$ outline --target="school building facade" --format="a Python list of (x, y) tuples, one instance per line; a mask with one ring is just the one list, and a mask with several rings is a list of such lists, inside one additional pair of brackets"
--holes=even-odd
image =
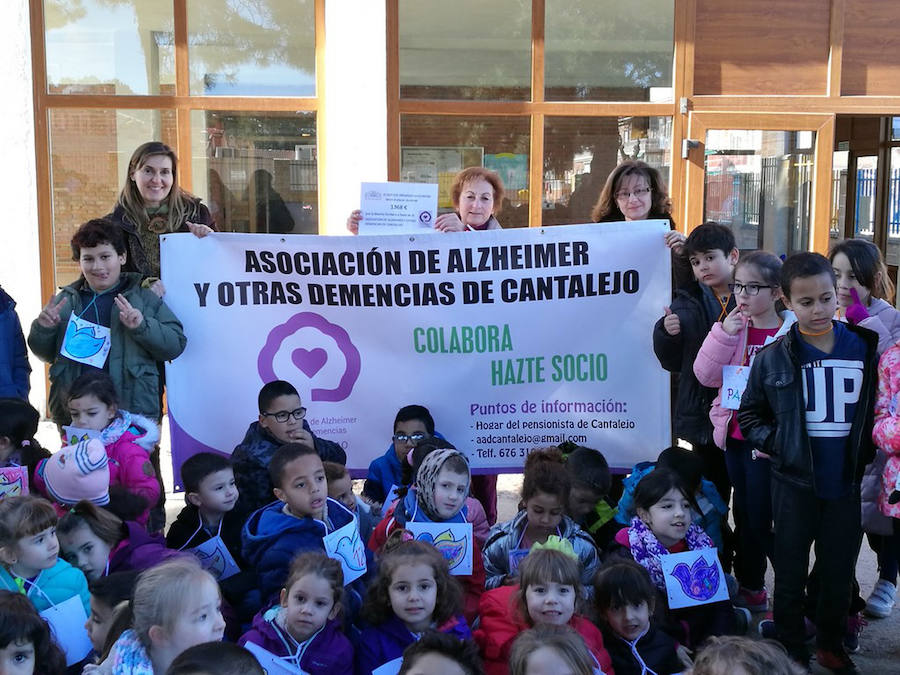
[[(5, 179), (7, 215), (0, 254), (1, 284), (16, 298), (25, 329), (55, 288), (77, 275), (67, 242), (79, 223), (112, 210), (132, 151), (141, 142), (158, 138), (176, 149), (180, 184), (204, 199), (225, 231), (343, 235), (346, 215), (358, 205), (360, 181), (398, 180), (439, 183), (441, 208), (450, 208), (448, 184), (459, 168), (479, 163), (500, 172), (508, 188), (501, 221), (504, 227), (532, 227), (585, 222), (609, 170), (624, 158), (644, 159), (668, 176), (676, 223), (685, 231), (709, 218), (733, 227), (741, 249), (766, 248), (780, 254), (807, 249), (824, 252), (835, 239), (863, 235), (882, 247), (895, 279), (900, 251), (900, 3), (877, 0), (634, 0), (627, 4), (604, 0), (278, 0), (9, 0), (0, 6), (0, 20), (6, 28), (0, 82), (6, 94)], [(43, 401), (43, 368), (35, 361), (34, 403)]]

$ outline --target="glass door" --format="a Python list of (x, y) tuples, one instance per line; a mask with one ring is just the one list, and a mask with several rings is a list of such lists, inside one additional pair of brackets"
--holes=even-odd
[(773, 116), (705, 113), (692, 113), (689, 136), (699, 144), (688, 152), (686, 217), (689, 230), (704, 221), (714, 221), (732, 228), (739, 250), (766, 249), (780, 256), (803, 250), (826, 250), (831, 214), (831, 173), (833, 133), (833, 117), (824, 115)]
[(891, 280), (896, 284), (898, 266), (900, 262), (900, 117), (850, 116), (846, 119), (839, 116), (836, 121), (837, 149), (833, 156), (833, 192), (830, 240), (832, 245), (843, 238), (855, 237), (871, 241), (880, 248), (886, 259)]
[(894, 267), (900, 266), (900, 147), (891, 147), (890, 152), (890, 168), (888, 202), (888, 222), (887, 243), (885, 252), (887, 264)]
[(873, 155), (854, 156), (855, 162), (855, 179), (853, 225), (854, 237), (873, 241), (875, 233), (876, 215), (876, 206), (878, 194), (878, 155)]

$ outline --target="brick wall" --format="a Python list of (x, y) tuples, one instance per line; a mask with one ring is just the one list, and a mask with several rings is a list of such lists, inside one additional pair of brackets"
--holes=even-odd
[[(57, 286), (69, 283), (79, 276), (78, 264), (71, 260), (70, 238), (83, 222), (109, 213), (113, 208), (122, 186), (119, 165), (120, 153), (124, 164), (130, 156), (137, 144), (127, 139), (128, 147), (119, 147), (120, 128), (128, 131), (128, 138), (141, 138), (141, 142), (149, 141), (151, 132), (145, 121), (146, 111), (95, 109), (54, 109), (49, 112), (52, 207)], [(160, 111), (159, 123), (163, 141), (174, 147), (176, 136), (176, 117), (174, 111)], [(113, 85), (98, 85), (96, 94), (115, 94)]]

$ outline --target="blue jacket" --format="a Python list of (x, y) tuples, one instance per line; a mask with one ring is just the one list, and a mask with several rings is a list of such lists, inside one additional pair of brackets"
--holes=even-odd
[[(26, 595), (39, 613), (54, 605), (61, 603), (76, 595), (80, 597), (85, 610), (86, 616), (90, 616), (90, 595), (88, 591), (87, 580), (81, 571), (60, 558), (52, 568), (42, 570), (32, 584), (25, 583)], [(15, 579), (5, 567), (0, 567), (0, 588), (18, 593), (22, 592)]]
[[(310, 517), (298, 518), (284, 513), (285, 502), (276, 501), (254, 512), (245, 524), (242, 533), (242, 553), (244, 558), (256, 571), (263, 600), (274, 600), (284, 584), (291, 562), (296, 555), (305, 551), (323, 551), (324, 547), (322, 540), (324, 536), (346, 525), (353, 520), (353, 514), (335, 499), (327, 498), (327, 523)], [(363, 583), (365, 576), (345, 586), (345, 608), (348, 612), (347, 616), (352, 621), (361, 606), (365, 587)], [(375, 569), (371, 554), (367, 550), (367, 567), (370, 573)]]
[(15, 310), (16, 302), (0, 287), (0, 398), (18, 398), (27, 400), (30, 389), (29, 375), (31, 371), (24, 337), (19, 318)]
[[(239, 497), (235, 509), (239, 514), (248, 515), (273, 501), (273, 487), (268, 471), (268, 466), (273, 455), (282, 444), (255, 421), (249, 427), (242, 442), (235, 448), (231, 456), (234, 472), (236, 485), (239, 491)], [(314, 436), (305, 419), (302, 427), (312, 434), (316, 450), (323, 461), (330, 461), (346, 465), (346, 454), (338, 443)]]
[(375, 502), (384, 503), (391, 488), (402, 484), (402, 464), (396, 455), (394, 444), (392, 443), (384, 454), (370, 463), (363, 491), (364, 496)]
[[(383, 504), (385, 512), (390, 505), (384, 502), (393, 486), (400, 487), (403, 483), (403, 462), (397, 458), (394, 444), (392, 443), (384, 454), (370, 463), (362, 494), (371, 501)], [(444, 439), (443, 435), (436, 431), (432, 435), (437, 438)]]
[[(692, 507), (692, 518), (707, 534), (713, 541), (719, 551), (725, 550), (721, 526), (722, 518), (728, 513), (728, 508), (711, 481), (703, 478), (701, 482), (700, 494), (694, 497), (701, 510), (699, 514)], [(634, 492), (637, 485), (643, 477), (655, 468), (656, 463), (647, 461), (636, 464), (629, 475), (623, 482), (623, 493), (618, 503), (618, 511), (615, 518), (621, 524), (628, 525), (636, 514), (633, 499)]]
[[(404, 650), (418, 639), (398, 617), (393, 617), (381, 625), (366, 627), (361, 633), (356, 654), (356, 675), (369, 675), (377, 668), (395, 659), (402, 657)], [(463, 616), (456, 616), (436, 629), (441, 632), (453, 635), (460, 640), (472, 639), (471, 632)]]

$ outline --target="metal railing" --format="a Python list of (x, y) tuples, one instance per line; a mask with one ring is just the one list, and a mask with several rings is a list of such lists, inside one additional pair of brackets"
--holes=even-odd
[[(874, 210), (877, 188), (877, 169), (857, 169), (856, 176), (855, 205), (854, 219), (857, 236), (870, 237), (874, 235)], [(888, 197), (888, 236), (892, 238), (900, 238), (900, 168), (892, 170), (889, 180)], [(836, 235), (839, 229), (846, 200), (846, 183), (847, 173), (846, 169), (833, 171), (832, 184), (832, 208), (833, 212), (832, 223), (832, 230)]]

